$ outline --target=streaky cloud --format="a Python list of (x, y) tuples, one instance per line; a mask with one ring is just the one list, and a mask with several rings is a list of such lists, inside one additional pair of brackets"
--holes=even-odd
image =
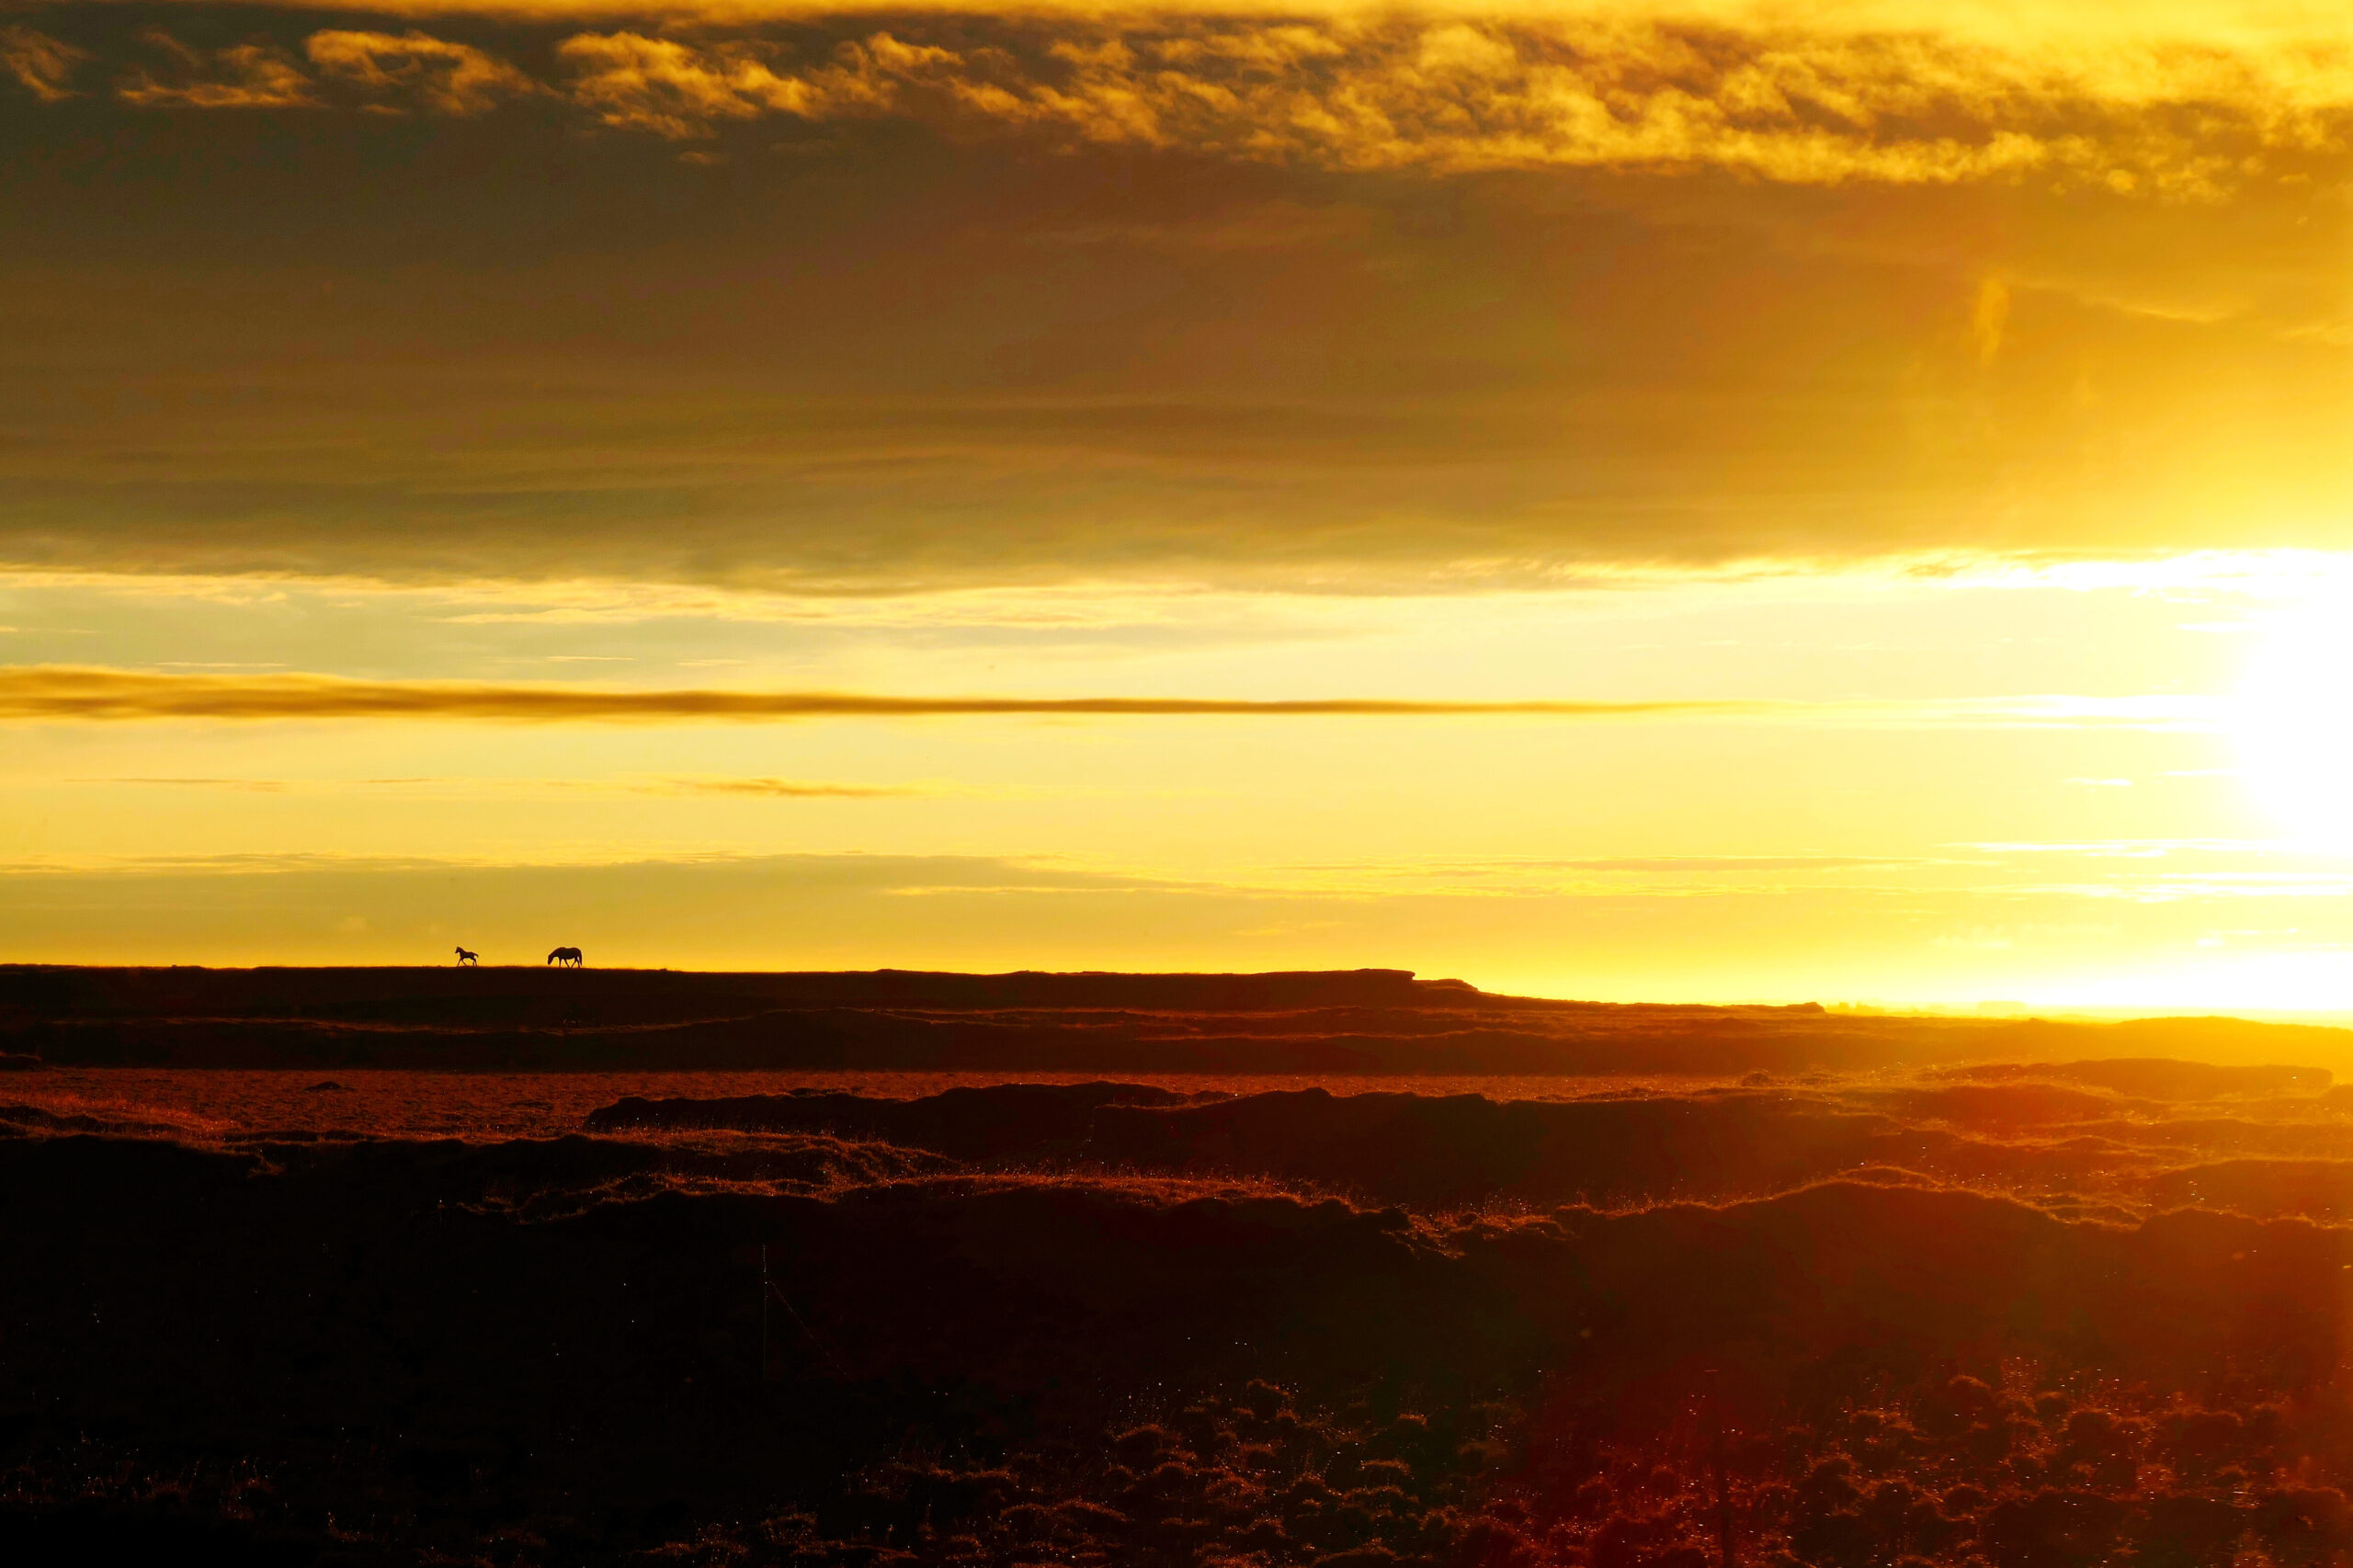
[(940, 790), (917, 786), (869, 785), (759, 777), (738, 778), (669, 778), (643, 787), (645, 792), (682, 795), (742, 796), (785, 799), (833, 799), (854, 800), (911, 798), (943, 793)]
[(159, 28), (143, 30), (141, 39), (169, 62), (160, 74), (142, 66), (117, 85), (116, 96), (124, 102), (142, 108), (220, 109), (317, 108), (324, 107), (316, 84), (299, 68), (284, 50), (267, 42), (245, 42), (210, 51), (190, 47)]
[(185, 788), (272, 793), (392, 790), (437, 794), (506, 791), (597, 793), (669, 796), (742, 796), (783, 799), (837, 800), (900, 799), (941, 796), (954, 791), (934, 785), (883, 785), (758, 777), (665, 776), (643, 779), (599, 782), (565, 778), (381, 778), (351, 779), (330, 778), (296, 778), (207, 776), (119, 776), (68, 778), (65, 782), (79, 785)]
[[(169, 674), (99, 666), (36, 665), (0, 667), (0, 721), (51, 721), (400, 719), (516, 722), (749, 722), (827, 718), (1038, 717), (1525, 717), (1569, 720), (1679, 719), (1776, 721), (1893, 727), (2200, 729), (2213, 723), (2212, 700), (2195, 697), (2090, 697), (2040, 695), (1904, 700), (1764, 699), (1492, 699), (1339, 697), (1272, 699), (1152, 696), (1041, 697), (915, 695), (700, 688), (629, 688), (585, 685), (361, 679), (307, 673), (244, 676)], [(754, 780), (747, 787), (764, 792), (787, 781)]]
[[(968, 132), (1030, 135), (1056, 143), (1215, 153), (1230, 158), (1360, 171), (1573, 168), (1720, 169), (1784, 184), (1947, 184), (2036, 176), (2097, 182), (2112, 191), (2213, 197), (2245, 171), (2216, 152), (2228, 142), (2290, 158), (2337, 146), (2353, 85), (2340, 51), (2290, 47), (2255, 51), (2154, 40), (2117, 51), (2006, 50), (1927, 33), (1887, 35), (1763, 27), (1726, 36), (1668, 21), (1502, 16), (1446, 21), (1144, 20), (1112, 17), (1024, 36), (1018, 48), (941, 47), (906, 26), (842, 41), (822, 65), (772, 68), (773, 47), (756, 36), (696, 44), (630, 31), (576, 34), (556, 51), (574, 73), (567, 96), (605, 123), (682, 141), (711, 136), (720, 122), (777, 113), (813, 121), (887, 113)], [(2194, 104), (2209, 124), (2194, 145), (2175, 133), (2171, 121)]]
[(56, 103), (76, 95), (70, 83), (78, 65), (90, 58), (88, 51), (27, 27), (13, 24), (0, 28), (0, 68), (41, 103)]
[[(1870, 26), (1837, 17), (1802, 26), (1734, 10), (1713, 21), (1651, 7), (1586, 7), (1557, 12), (1408, 10), (1395, 15), (970, 11), (954, 18), (857, 10), (826, 17), (827, 33), (787, 39), (750, 13), (661, 12), (601, 31), (589, 12), (523, 13), (585, 29), (548, 42), (553, 71), (543, 81), (474, 45), (409, 31), (323, 29), (298, 46), (318, 76), (298, 65), (291, 39), (200, 51), (153, 27), (139, 36), (169, 64), (132, 70), (116, 94), (133, 108), (223, 109), (355, 107), (472, 118), (511, 98), (547, 96), (608, 126), (682, 142), (713, 138), (724, 126), (779, 116), (805, 123), (904, 118), (955, 137), (1010, 138), (1066, 150), (1111, 147), (1359, 173), (1570, 169), (1722, 171), (1784, 185), (1946, 185), (2037, 178), (2131, 193), (2215, 199), (2251, 178), (2301, 177), (2340, 160), (2353, 102), (2353, 62), (2337, 35), (2251, 36), (2166, 21), (2093, 41), (1960, 34), (1923, 12)], [(44, 101), (65, 96), (63, 45), (17, 28), (0, 39), (0, 59)], [(1978, 348), (1989, 358), (2001, 332), (1999, 286), (1981, 301)]]
[(514, 66), (470, 45), (439, 40), (413, 29), (401, 35), (353, 30), (324, 30), (309, 35), (303, 51), (314, 67), (372, 96), (409, 97), (428, 111), (463, 119), (483, 113), (506, 99), (540, 92), (539, 85)]
[(181, 676), (87, 666), (35, 665), (0, 668), (0, 719), (114, 721), (170, 719), (270, 720), (397, 718), (517, 722), (749, 721), (836, 717), (1019, 716), (1380, 716), (1518, 715), (1600, 719), (1650, 716), (1722, 716), (1774, 711), (1788, 704), (1742, 699), (1569, 700), (1452, 700), (1346, 698), (1266, 700), (1214, 698), (1114, 697), (1057, 698), (894, 696), (830, 692), (704, 689), (631, 689), (578, 686), (350, 679), (319, 675), (243, 676)]
[[(1169, 18), (1279, 15), (1302, 18), (1357, 20), (1389, 17), (1529, 17), (1626, 22), (1667, 18), (1688, 25), (1743, 27), (1786, 22), (1793, 8), (1771, 0), (1422, 0), (1395, 5), (1374, 0), (1294, 0), (1278, 8), (1261, 0), (1023, 0), (1017, 6), (978, 0), (897, 0), (889, 6), (840, 4), (838, 0), (265, 0), (252, 8), (418, 17), (494, 17), (519, 20), (622, 17), (677, 23), (831, 17), (862, 11), (968, 17)], [(1804, 8), (1810, 24), (1835, 32), (1940, 32), (1987, 40), (2062, 40), (2077, 44), (2120, 37), (2165, 36), (2189, 40), (2248, 44), (2285, 39), (2343, 38), (2347, 26), (2343, 9), (2321, 0), (2153, 0), (2129, 7), (2106, 0), (2054, 0), (2029, 8), (2001, 0), (1822, 0)], [(219, 0), (165, 0), (186, 10), (210, 8)]]

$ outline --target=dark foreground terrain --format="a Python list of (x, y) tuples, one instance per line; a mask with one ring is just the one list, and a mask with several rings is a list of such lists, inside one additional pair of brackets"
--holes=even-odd
[[(2323, 1070), (2038, 1055), (1892, 1070), (1620, 1081), (1536, 1097), (1255, 1089), (1249, 1083), (1007, 1085), (904, 1094), (841, 1091), (619, 1095), (554, 1138), (365, 1137), (342, 1125), (204, 1122), (168, 1105), (169, 1074), (28, 1069), (0, 1085), (0, 1561), (260, 1563), (1126, 1564), (1247, 1568), (1702, 1568), (1719, 1562), (2073, 1568), (2323, 1564), (2353, 1551), (2353, 1417), (2343, 1339), (2353, 1275), (2353, 1108)], [(354, 1079), (304, 1072), (259, 1105), (335, 1104)], [(472, 1106), (502, 1081), (449, 1078)]]

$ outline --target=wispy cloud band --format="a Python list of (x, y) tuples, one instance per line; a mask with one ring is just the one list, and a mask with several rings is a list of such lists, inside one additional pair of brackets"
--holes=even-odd
[(91, 666), (0, 665), (0, 721), (282, 720), (377, 719), (530, 722), (767, 722), (830, 718), (1019, 717), (1526, 717), (1572, 721), (1661, 719), (1759, 720), (1938, 727), (2195, 729), (2216, 722), (2215, 699), (2195, 697), (2095, 697), (2030, 696), (1922, 700), (1792, 700), (1745, 698), (1579, 700), (1333, 697), (1283, 699), (1227, 698), (928, 696), (698, 688), (626, 688), (584, 685), (355, 679), (322, 675), (179, 675)]
[(366, 681), (315, 675), (240, 676), (169, 675), (88, 666), (36, 665), (0, 668), (0, 719), (113, 721), (169, 719), (277, 720), (365, 718), (541, 722), (757, 721), (837, 717), (1024, 716), (1349, 716), (1539, 715), (1563, 718), (1724, 715), (1771, 710), (1784, 705), (1749, 700), (1498, 701), (1342, 698), (1277, 700), (1146, 697), (1037, 698), (876, 695), (830, 692), (618, 688), (583, 686), (420, 681)]
[[(1878, 31), (1731, 17), (1711, 22), (1623, 6), (1543, 17), (1518, 12), (1368, 16), (964, 16), (944, 23), (917, 12), (767, 25), (744, 15), (572, 31), (546, 14), (513, 39), (529, 71), (480, 47), (426, 34), (331, 29), (200, 51), (153, 28), (114, 85), (117, 97), (139, 108), (350, 108), (472, 117), (524, 98), (560, 103), (605, 125), (689, 143), (750, 120), (914, 119), (957, 136), (1018, 137), (1071, 146), (1122, 146), (1353, 170), (1588, 167), (1729, 170), (1779, 183), (1942, 184), (2031, 176), (2097, 182), (2115, 191), (2210, 195), (2251, 177), (2341, 155), (2353, 115), (2353, 55), (2340, 39), (2182, 37), (2155, 25), (2143, 37), (1997, 42), (1937, 27), (1925, 12)], [(17, 27), (0, 36), (0, 61), (38, 98), (61, 99), (83, 50)]]
[(936, 784), (881, 785), (760, 777), (666, 776), (602, 779), (521, 777), (344, 778), (330, 777), (298, 778), (162, 776), (73, 778), (63, 781), (74, 785), (186, 788), (267, 793), (341, 793), (362, 790), (460, 798), (519, 794), (592, 793), (671, 797), (727, 796), (804, 800), (880, 800), (977, 793)]

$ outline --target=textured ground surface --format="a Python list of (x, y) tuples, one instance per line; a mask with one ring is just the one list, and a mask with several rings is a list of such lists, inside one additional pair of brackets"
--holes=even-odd
[[(2353, 1409), (2344, 1379), (2353, 1264), (2353, 1100), (2320, 1069), (2160, 1060), (2146, 1052), (1624, 1076), (1446, 1078), (1098, 1074), (1077, 1084), (843, 1069), (597, 1074), (28, 1067), (0, 1080), (0, 1557), (77, 1562), (102, 1550), (172, 1562), (1077, 1565), (1704, 1568), (1729, 1542), (1739, 1562), (1890, 1568), (1910, 1560), (2010, 1568), (2324, 1563), (2353, 1549)], [(2149, 1038), (1969, 1026), (2010, 1043)]]

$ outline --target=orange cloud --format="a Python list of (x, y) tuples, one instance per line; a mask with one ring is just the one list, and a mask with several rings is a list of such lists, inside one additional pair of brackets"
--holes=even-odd
[[(920, 13), (859, 37), (816, 41), (809, 59), (771, 31), (707, 17), (687, 29), (582, 31), (555, 42), (556, 79), (543, 85), (483, 50), (424, 34), (329, 29), (310, 34), (302, 51), (331, 82), (377, 98), (405, 92), (437, 113), (479, 115), (504, 98), (553, 90), (605, 124), (683, 141), (710, 137), (722, 125), (779, 115), (812, 120), (898, 115), (957, 132), (1214, 153), (1239, 160), (1357, 170), (1467, 171), (1505, 168), (1719, 169), (1787, 184), (1944, 184), (2031, 177), (2082, 182), (2119, 193), (2210, 198), (2248, 179), (2342, 157), (2353, 121), (2353, 55), (2337, 43), (2151, 31), (2069, 41), (1915, 27), (1801, 27), (1746, 15), (1707, 24), (1621, 6), (1558, 18), (1519, 14), (1264, 19), (1237, 16), (969, 18), (928, 43)], [(317, 87), (282, 50), (254, 42), (204, 55), (151, 31), (178, 67), (168, 83), (142, 71), (119, 91), (132, 104), (222, 108), (311, 105)], [(63, 45), (15, 28), (2, 60), (41, 97), (63, 96)]]
[[(1024, 48), (940, 49), (880, 31), (807, 71), (779, 67), (756, 40), (697, 44), (630, 33), (581, 33), (558, 49), (577, 71), (571, 96), (607, 122), (678, 138), (708, 135), (717, 122), (785, 112), (809, 119), (892, 111), (979, 131), (1024, 131), (1083, 142), (1219, 152), (1237, 158), (1357, 169), (1580, 166), (1725, 169), (1779, 182), (1934, 184), (2040, 175), (2094, 180), (2113, 190), (2208, 196), (2272, 158), (2336, 152), (2353, 110), (2353, 63), (2325, 51), (2180, 45), (2025, 53), (1927, 35), (1703, 31), (1650, 21), (1256, 22), (1237, 19), (1126, 26), (1023, 38)], [(2194, 135), (2177, 128), (2191, 108), (2202, 117)]]
[(539, 84), (515, 67), (476, 48), (436, 39), (413, 29), (403, 35), (359, 31), (322, 30), (305, 40), (304, 51), (311, 62), (332, 77), (372, 94), (410, 96), (430, 111), (460, 117), (482, 114), (506, 99), (540, 91)]
[(149, 28), (140, 36), (172, 60), (172, 81), (162, 81), (143, 67), (117, 86), (116, 97), (140, 108), (261, 108), (321, 107), (313, 83), (279, 48), (248, 42), (209, 52), (189, 48), (159, 28)]
[(783, 113), (813, 120), (847, 113), (874, 113), (894, 107), (898, 79), (928, 69), (957, 64), (959, 58), (947, 50), (902, 45), (887, 32), (841, 48), (833, 62), (799, 74), (780, 74), (767, 63), (757, 42), (741, 41), (704, 47), (626, 32), (578, 34), (558, 45), (557, 55), (572, 72), (569, 96), (608, 125), (648, 131), (676, 141), (710, 136), (715, 122)]
[(54, 103), (74, 95), (68, 84), (77, 64), (91, 56), (85, 51), (21, 25), (0, 26), (0, 66), (42, 103)]
[(391, 778), (360, 779), (153, 776), (74, 778), (66, 782), (89, 785), (190, 788), (271, 793), (391, 788), (399, 790), (443, 793), (518, 789), (539, 791), (602, 789), (623, 793), (667, 796), (741, 796), (784, 799), (892, 799), (938, 796), (951, 791), (934, 786), (870, 785), (761, 777), (672, 776), (617, 784), (585, 783), (579, 779)]
[[(84, 666), (0, 667), (0, 720), (151, 720), (159, 719), (290, 720), (362, 717), (523, 722), (668, 721), (980, 715), (1084, 715), (1105, 716), (1533, 715), (1586, 718), (1725, 714), (1778, 709), (1785, 705), (1738, 701), (1463, 701), (1344, 699), (1261, 701), (1221, 699), (901, 697), (838, 693), (671, 689), (636, 690), (571, 686), (347, 679), (324, 676), (179, 676)], [(761, 793), (782, 781), (755, 780)]]

